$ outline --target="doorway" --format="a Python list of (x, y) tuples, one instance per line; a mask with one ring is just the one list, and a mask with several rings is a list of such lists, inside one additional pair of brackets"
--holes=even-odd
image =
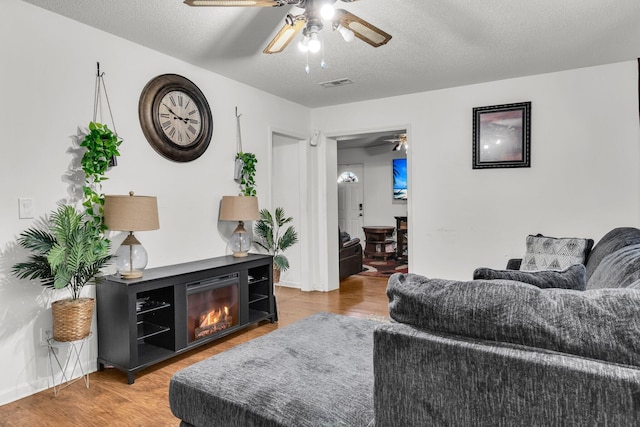
[[(337, 142), (337, 164), (338, 208), (337, 213), (340, 229), (349, 233), (351, 237), (359, 237), (364, 247), (365, 241), (363, 226), (380, 226), (397, 228), (397, 217), (408, 218), (408, 201), (406, 197), (399, 197), (397, 187), (399, 181), (397, 176), (395, 180), (394, 167), (402, 159), (406, 162), (409, 144), (406, 127), (388, 130), (334, 137)], [(407, 187), (402, 194), (407, 194)], [(408, 181), (405, 174), (404, 183)]]
[(363, 176), (364, 164), (343, 164), (338, 166), (338, 222), (340, 231), (348, 233), (353, 238), (359, 238), (364, 242), (364, 235), (363, 231), (364, 221), (364, 201)]

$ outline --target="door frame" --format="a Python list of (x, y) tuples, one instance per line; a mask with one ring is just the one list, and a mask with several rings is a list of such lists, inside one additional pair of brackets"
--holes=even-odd
[[(412, 159), (411, 150), (407, 149), (407, 183), (408, 187), (407, 196), (407, 203), (408, 243), (407, 247), (408, 251), (408, 264), (410, 272), (413, 264), (413, 243), (415, 240), (411, 234), (414, 229), (411, 225), (413, 218), (413, 203), (412, 190), (413, 186), (412, 177)], [(362, 129), (344, 130), (337, 132), (329, 131), (325, 133), (327, 140), (335, 141), (338, 139), (353, 135), (381, 132), (387, 132), (405, 128), (408, 141), (412, 141), (411, 123), (402, 124), (377, 128), (368, 128)], [(326, 213), (327, 217), (327, 226), (338, 222), (338, 214), (337, 209), (333, 210), (329, 208)], [(337, 149), (327, 151), (326, 163), (338, 165), (338, 161), (336, 153)], [(329, 245), (328, 250), (329, 259), (339, 259), (339, 248), (335, 244), (335, 248)], [(337, 194), (337, 180), (334, 180), (336, 187)]]

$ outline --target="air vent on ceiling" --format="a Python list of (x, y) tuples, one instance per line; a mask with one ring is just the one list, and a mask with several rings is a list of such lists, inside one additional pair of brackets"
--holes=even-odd
[(325, 88), (330, 88), (335, 87), (342, 86), (355, 83), (353, 81), (347, 78), (340, 78), (342, 79), (337, 79), (335, 80), (318, 83), (321, 86)]

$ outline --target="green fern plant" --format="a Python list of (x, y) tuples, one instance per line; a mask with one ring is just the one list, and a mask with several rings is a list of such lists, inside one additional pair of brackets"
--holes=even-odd
[(294, 226), (289, 226), (282, 232), (285, 225), (293, 221), (293, 217), (287, 217), (284, 212), (284, 208), (277, 207), (273, 216), (266, 208), (259, 211), (259, 219), (254, 226), (254, 232), (256, 236), (255, 243), (259, 246), (267, 251), (274, 256), (274, 267), (281, 271), (285, 271), (290, 267), (288, 260), (282, 253), (299, 241)]
[(96, 231), (90, 218), (85, 214), (77, 212), (74, 207), (66, 205), (60, 205), (57, 210), (51, 213), (49, 219), (49, 230), (43, 230), (36, 228), (30, 228), (20, 234), (18, 240), (18, 244), (31, 252), (28, 261), (13, 265), (12, 273), (20, 279), (39, 279), (42, 285), (49, 288), (60, 289), (68, 287), (73, 299), (79, 298), (82, 288), (87, 284), (96, 282), (101, 269), (109, 263), (113, 256), (109, 254), (110, 245), (109, 241)]
[(83, 188), (84, 200), (82, 204), (86, 212), (92, 219), (93, 228), (94, 226), (99, 232), (103, 232), (107, 229), (103, 222), (103, 217), (104, 195), (102, 192), (102, 182), (108, 179), (105, 175), (108, 169), (111, 165), (112, 159), (120, 155), (118, 148), (122, 142), (105, 124), (89, 122), (89, 132), (79, 146), (87, 148), (81, 161), (81, 165), (85, 175), (85, 184)]

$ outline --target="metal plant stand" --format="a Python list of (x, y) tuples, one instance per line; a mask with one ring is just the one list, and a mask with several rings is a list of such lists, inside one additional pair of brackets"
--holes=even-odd
[[(49, 364), (52, 380), (54, 392), (54, 396), (57, 396), (63, 388), (65, 388), (80, 379), (83, 379), (86, 387), (89, 388), (89, 374), (85, 372), (80, 360), (80, 356), (85, 343), (93, 334), (89, 334), (88, 336), (80, 340), (65, 342), (55, 341), (52, 336), (47, 336), (46, 343), (48, 348)], [(62, 348), (69, 348), (69, 350), (65, 361), (60, 360), (59, 353)], [(61, 372), (61, 377), (58, 384), (56, 384), (54, 366), (57, 365)], [(77, 368), (82, 375), (77, 378), (73, 378)], [(73, 364), (70, 374), (67, 374), (68, 368)]]

